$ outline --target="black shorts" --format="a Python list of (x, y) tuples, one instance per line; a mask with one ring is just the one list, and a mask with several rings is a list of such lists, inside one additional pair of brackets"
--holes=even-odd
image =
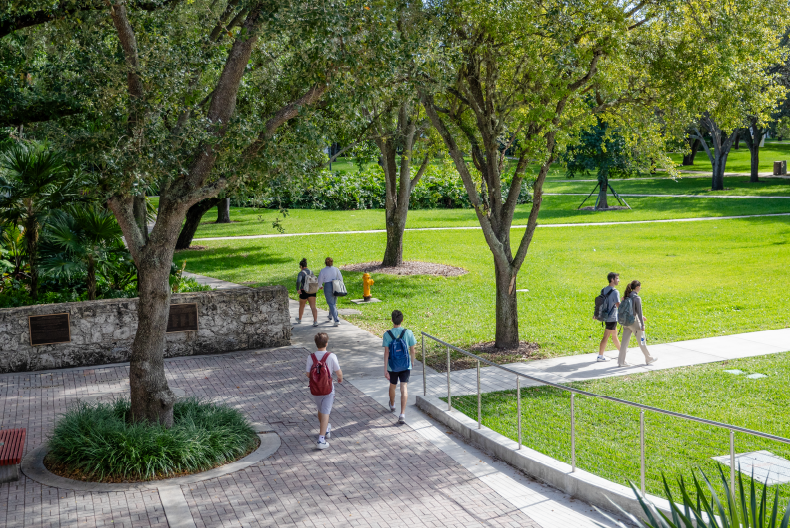
[(605, 322), (605, 326), (606, 330), (616, 330), (617, 328), (617, 322), (615, 321), (611, 322)]
[(390, 383), (393, 385), (397, 385), (398, 381), (402, 383), (408, 383), (409, 381), (411, 370), (404, 370), (406, 371), (393, 372), (389, 372), (390, 378)]
[(315, 298), (316, 297), (316, 293), (308, 294), (310, 293), (300, 293), (299, 295), (299, 299), (305, 300), (311, 297)]

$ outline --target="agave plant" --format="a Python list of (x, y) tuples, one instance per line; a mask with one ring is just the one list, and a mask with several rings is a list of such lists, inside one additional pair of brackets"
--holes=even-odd
[[(670, 504), (671, 518), (665, 513), (659, 510), (629, 481), (631, 487), (638, 499), (645, 516), (645, 520), (640, 520), (617, 506), (623, 516), (640, 528), (788, 528), (790, 524), (790, 503), (786, 506), (780, 520), (779, 505), (779, 489), (776, 490), (772, 506), (768, 505), (768, 480), (762, 485), (762, 493), (758, 494), (754, 478), (750, 481), (748, 497), (739, 471), (737, 490), (732, 490), (720, 464), (718, 469), (721, 482), (725, 491), (726, 502), (723, 503), (706, 474), (700, 469), (700, 473), (705, 486), (701, 484), (696, 472), (692, 471), (693, 482), (696, 500), (689, 494), (685, 481), (681, 476), (678, 481), (682, 501), (679, 505), (675, 500), (666, 479), (662, 473), (664, 490)], [(626, 528), (626, 525), (601, 512), (608, 519), (620, 527)]]

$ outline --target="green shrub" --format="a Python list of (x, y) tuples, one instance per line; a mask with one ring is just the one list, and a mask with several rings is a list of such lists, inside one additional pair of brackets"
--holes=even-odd
[(86, 404), (81, 402), (71, 407), (57, 423), (49, 440), (48, 464), (68, 472), (72, 477), (79, 476), (89, 480), (147, 480), (206, 470), (236, 460), (254, 449), (257, 444), (257, 435), (240, 411), (221, 405), (190, 398), (177, 401), (174, 407), (174, 424), (169, 430), (162, 426), (130, 422), (130, 401), (122, 398), (111, 403)]
[[(373, 164), (358, 172), (342, 171), (333, 172), (323, 171), (316, 176), (297, 182), (281, 178), (272, 182), (262, 199), (233, 199), (235, 206), (259, 206), (275, 208), (324, 209), (337, 210), (380, 209), (385, 207), (385, 183), (383, 169), (378, 165)], [(450, 160), (444, 160), (428, 166), (419, 183), (415, 188), (410, 199), (410, 209), (457, 208), (469, 208), (470, 203), (461, 179)], [(528, 203), (531, 197), (527, 183), (523, 184), (518, 203)], [(412, 178), (417, 171), (417, 167), (413, 167)], [(503, 190), (507, 193), (507, 181)]]

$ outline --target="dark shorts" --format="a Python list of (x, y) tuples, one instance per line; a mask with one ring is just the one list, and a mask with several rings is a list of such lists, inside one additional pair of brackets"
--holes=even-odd
[(606, 330), (616, 330), (617, 328), (617, 322), (615, 321), (611, 322), (605, 322), (605, 326)]
[(311, 297), (315, 298), (316, 297), (316, 293), (308, 294), (310, 293), (300, 293), (299, 295), (299, 299), (305, 300)]
[(402, 383), (408, 383), (410, 376), (410, 370), (404, 370), (406, 371), (393, 372), (389, 372), (390, 378), (390, 383), (393, 385), (397, 385), (398, 381)]

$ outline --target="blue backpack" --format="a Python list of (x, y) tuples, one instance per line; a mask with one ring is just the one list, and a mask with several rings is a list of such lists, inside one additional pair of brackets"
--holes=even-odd
[(389, 367), (392, 372), (399, 372), (409, 370), (410, 364), (409, 349), (404, 339), (403, 339), (407, 329), (403, 329), (397, 339), (391, 331), (391, 330), (387, 332), (391, 339), (389, 346), (389, 354), (388, 363)]

